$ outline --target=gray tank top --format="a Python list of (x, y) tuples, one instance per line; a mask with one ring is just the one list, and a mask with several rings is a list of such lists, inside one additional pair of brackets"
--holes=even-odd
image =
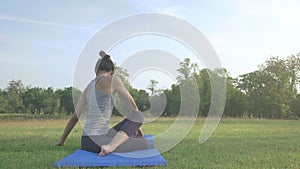
[(108, 132), (110, 123), (110, 119), (114, 105), (114, 95), (112, 95), (96, 90), (96, 83), (103, 77), (99, 76), (98, 75), (95, 79), (90, 82), (88, 91), (86, 95), (86, 99), (88, 111), (85, 124), (83, 130), (82, 135), (86, 136), (107, 134), (106, 133)]

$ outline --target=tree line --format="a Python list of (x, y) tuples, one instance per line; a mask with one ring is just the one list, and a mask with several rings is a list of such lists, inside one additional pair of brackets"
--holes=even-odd
[(67, 114), (71, 114), (74, 110), (72, 95), (72, 91), (80, 95), (81, 92), (79, 90), (75, 90), (71, 87), (67, 87), (63, 89), (59, 89), (55, 90), (51, 87), (45, 88), (38, 87), (24, 86), (21, 80), (12, 80), (4, 90), (0, 90), (0, 113), (21, 113), (38, 115)]
[[(163, 116), (169, 116), (173, 117), (178, 116), (182, 103), (182, 90), (189, 90), (184, 92), (187, 95), (196, 96), (184, 104), (191, 107), (195, 102), (197, 96), (200, 102), (197, 114), (202, 117), (207, 116), (211, 107), (212, 95), (212, 86), (217, 89), (221, 87), (220, 83), (226, 83), (226, 93), (223, 93), (226, 97), (225, 107), (223, 112), (223, 116), (228, 117), (235, 117), (279, 119), (285, 119), (290, 118), (294, 119), (300, 117), (300, 96), (299, 92), (300, 84), (300, 53), (289, 56), (285, 58), (273, 57), (269, 58), (262, 64), (258, 66), (258, 70), (249, 73), (243, 74), (235, 78), (231, 77), (228, 71), (224, 68), (217, 68), (213, 70), (209, 69), (200, 69), (196, 63), (191, 63), (190, 59), (186, 58), (179, 64), (178, 72), (177, 83), (172, 85), (170, 89), (158, 89), (156, 84), (160, 83), (154, 79), (150, 79), (148, 90), (150, 91), (150, 95), (144, 90), (137, 90), (130, 86), (126, 79), (128, 76), (125, 71), (121, 69), (124, 83), (128, 84), (130, 92), (138, 103), (140, 110), (145, 111), (150, 109), (149, 96), (153, 103), (159, 103), (163, 94), (168, 99), (164, 110), (162, 113)], [(190, 89), (195, 87), (198, 88), (199, 95), (196, 95), (194, 90)], [(211, 79), (218, 80), (212, 85)], [(156, 112), (151, 112), (152, 116)]]
[[(225, 68), (207, 69), (200, 69), (196, 63), (191, 63), (190, 58), (186, 58), (179, 64), (178, 72), (177, 83), (172, 85), (170, 89), (159, 89), (157, 86), (159, 82), (154, 79), (150, 80), (148, 88), (149, 93), (145, 90), (139, 90), (135, 88), (128, 83), (128, 73), (124, 69), (117, 67), (116, 72), (134, 98), (140, 110), (151, 114), (160, 113), (161, 110), (149, 109), (151, 104), (159, 104), (162, 97), (166, 98), (167, 102), (161, 115), (174, 117), (178, 115), (181, 106), (191, 107), (195, 105), (197, 99), (201, 101), (198, 109), (198, 116), (206, 117), (211, 107), (211, 102), (212, 98), (211, 93), (212, 86), (219, 88), (210, 82), (212, 78), (218, 79), (220, 83), (226, 83), (226, 101), (223, 116), (228, 117), (270, 118), (300, 118), (300, 95), (298, 91), (300, 82), (300, 53), (289, 56), (283, 59), (276, 57), (272, 57), (266, 60), (263, 64), (259, 65), (258, 70), (241, 75), (235, 78), (231, 77)], [(20, 80), (12, 80), (5, 89), (0, 90), (0, 113), (16, 113), (39, 114), (51, 115), (54, 114), (70, 114), (74, 111), (73, 96), (78, 97), (82, 94), (80, 90), (69, 87), (62, 89), (44, 88), (38, 87), (24, 86)], [(183, 105), (181, 98), (183, 94), (188, 95), (191, 99)], [(120, 115), (117, 109), (114, 109), (113, 115)], [(199, 93), (197, 96), (192, 88), (196, 88)]]
[[(214, 77), (218, 77), (221, 83), (226, 81), (226, 102), (223, 116), (228, 117), (270, 118), (274, 118), (278, 119), (285, 118), (300, 118), (300, 95), (298, 91), (300, 86), (300, 53), (297, 54), (289, 56), (283, 59), (276, 57), (272, 57), (268, 59), (262, 64), (258, 66), (258, 70), (241, 75), (236, 78), (230, 76), (226, 69), (222, 68), (217, 68), (213, 70), (207, 69), (199, 69), (197, 64), (191, 62), (189, 58), (180, 63), (178, 80), (177, 84), (172, 85), (172, 89), (163, 90), (168, 99), (167, 107), (163, 114), (166, 116), (176, 116), (180, 107), (180, 85), (187, 82), (190, 84), (195, 83), (199, 90), (200, 97), (199, 116), (207, 116), (211, 105), (211, 86), (216, 84), (212, 84), (210, 80)], [(194, 83), (191, 79), (194, 79)]]

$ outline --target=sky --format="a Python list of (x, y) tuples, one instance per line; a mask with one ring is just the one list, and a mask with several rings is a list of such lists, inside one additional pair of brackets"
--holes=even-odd
[[(227, 69), (232, 77), (255, 71), (259, 65), (272, 56), (286, 57), (300, 52), (300, 9), (300, 1), (296, 0), (281, 1), (277, 0), (245, 0), (241, 1), (235, 0), (214, 0), (200, 1), (188, 0), (184, 1), (158, 0), (151, 1), (143, 0), (112, 0), (108, 1), (100, 0), (81, 1), (59, 0), (48, 1), (44, 0), (38, 1), (29, 0), (25, 1), (17, 0), (0, 0), (0, 78), (0, 88), (4, 89), (11, 80), (21, 80), (26, 85), (45, 87), (62, 88), (74, 85), (74, 76), (76, 76), (76, 66), (82, 51), (93, 36), (105, 26), (127, 16), (144, 13), (160, 13), (175, 16), (193, 25), (206, 37), (213, 47), (217, 54), (222, 66)], [(188, 57), (195, 57), (191, 51), (180, 43), (162, 36), (146, 35), (132, 38), (122, 42), (111, 51), (112, 59), (120, 64), (130, 55), (139, 51), (149, 49), (160, 49), (176, 55), (181, 59)], [(167, 88), (177, 80), (170, 76), (156, 70), (142, 71), (130, 82), (137, 88), (146, 88), (149, 84), (149, 79), (157, 79), (160, 88)], [(86, 68), (91, 71), (86, 76), (92, 79), (94, 65)], [(199, 63), (201, 69), (206, 65)], [(86, 79), (82, 84), (88, 83)], [(192, 61), (198, 62), (193, 58)]]

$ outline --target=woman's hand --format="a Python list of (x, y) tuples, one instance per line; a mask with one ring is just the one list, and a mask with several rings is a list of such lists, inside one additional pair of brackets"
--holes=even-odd
[(141, 126), (136, 132), (134, 135), (134, 137), (144, 137), (143, 130), (142, 132)]
[(53, 145), (55, 146), (63, 146), (65, 142), (65, 141), (60, 139), (56, 144)]

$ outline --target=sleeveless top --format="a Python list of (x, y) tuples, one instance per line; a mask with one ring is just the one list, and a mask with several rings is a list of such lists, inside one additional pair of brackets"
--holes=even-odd
[(114, 97), (113, 93), (112, 95), (96, 90), (96, 83), (104, 76), (98, 76), (88, 84), (88, 91), (86, 95), (87, 109), (88, 112), (82, 134), (83, 136), (100, 135), (105, 134), (108, 132), (110, 123), (110, 119), (114, 105)]

